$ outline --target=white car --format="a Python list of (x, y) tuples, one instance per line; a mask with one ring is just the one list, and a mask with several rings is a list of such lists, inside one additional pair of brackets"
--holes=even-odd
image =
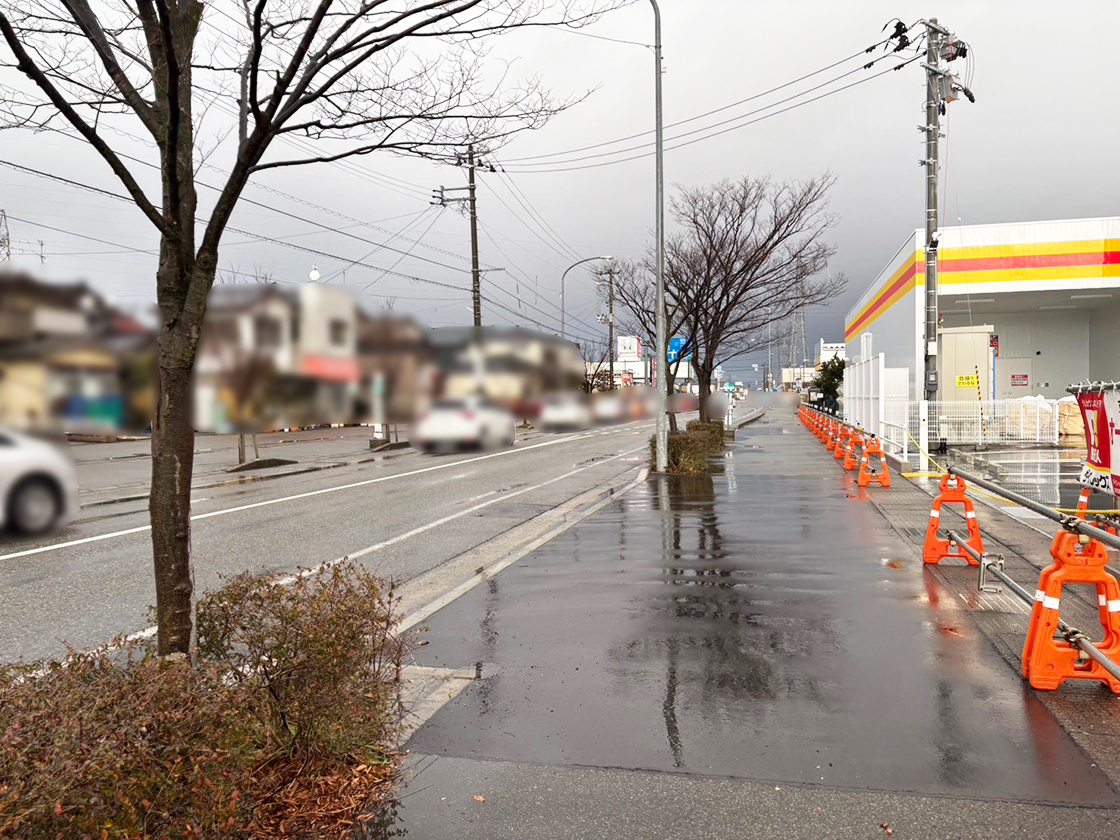
[(410, 442), (413, 447), (422, 452), (466, 446), (490, 449), (510, 447), (515, 443), (515, 420), (510, 412), (486, 397), (469, 396), (460, 398), (446, 398), (435, 401), (429, 410), (422, 414), (410, 435)]
[(591, 410), (585, 396), (581, 394), (558, 394), (547, 397), (543, 400), (538, 422), (544, 431), (577, 431), (589, 428), (593, 421)]
[(25, 535), (41, 534), (67, 524), (79, 509), (76, 470), (72, 459), (52, 445), (0, 427), (0, 530), (8, 530)]
[(626, 421), (626, 407), (622, 398), (613, 392), (595, 393), (592, 399), (592, 413), (594, 422), (598, 425), (605, 425), (619, 423)]

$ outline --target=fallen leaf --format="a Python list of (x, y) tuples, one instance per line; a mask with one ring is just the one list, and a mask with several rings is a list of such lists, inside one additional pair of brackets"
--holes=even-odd
[(481, 802), (485, 802), (485, 798), (480, 795), (476, 795), (473, 797), (476, 801)]

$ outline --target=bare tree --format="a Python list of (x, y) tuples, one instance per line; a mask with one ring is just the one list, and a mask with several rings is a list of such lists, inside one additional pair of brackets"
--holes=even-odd
[(843, 275), (824, 274), (836, 247), (824, 239), (837, 218), (828, 212), (828, 194), (835, 180), (830, 174), (805, 181), (776, 184), (765, 178), (725, 181), (706, 187), (685, 190), (673, 201), (672, 213), (683, 230), (684, 246), (666, 255), (673, 265), (668, 272), (675, 284), (686, 284), (680, 295), (694, 294), (698, 345), (694, 365), (698, 381), (702, 420), (707, 420), (705, 402), (711, 391), (712, 376), (718, 365), (752, 348), (767, 325), (837, 296), (847, 286)]
[[(521, 83), (507, 79), (508, 67), (493, 72), (485, 52), (486, 37), (532, 26), (582, 26), (623, 0), (240, 0), (239, 6), (189, 0), (79, 0), (0, 0), (1, 63), (27, 77), (23, 90), (3, 97), (0, 118), (6, 125), (74, 132), (99, 154), (161, 238), (156, 293), (162, 320), (158, 341), (159, 392), (152, 427), (152, 486), (150, 501), (159, 654), (190, 651), (192, 597), (190, 502), (194, 436), (190, 411), (191, 375), (224, 230), (249, 179), (261, 171), (316, 162), (328, 162), (381, 150), (451, 161), (472, 142), (491, 150), (516, 132), (537, 127), (570, 103), (553, 99), (535, 78)], [(138, 125), (158, 149), (159, 195), (149, 192), (128, 155), (114, 148), (118, 130)], [(199, 212), (196, 169), (221, 148), (230, 169), (206, 215)], [(203, 118), (221, 111), (233, 118), (206, 137), (202, 130)], [(300, 141), (293, 157), (291, 143), (276, 153), (277, 140)], [(306, 138), (324, 143), (307, 152)]]
[[(615, 295), (622, 310), (621, 328), (641, 336), (648, 347), (656, 348), (656, 276), (652, 258), (648, 257), (639, 264), (625, 259), (616, 261)], [(681, 362), (694, 353), (696, 330), (696, 295), (684, 296), (677, 294), (678, 288), (688, 288), (686, 283), (675, 284), (670, 281), (669, 270), (674, 261), (669, 257), (681, 247), (680, 236), (670, 237), (666, 244), (666, 286), (667, 334), (669, 338), (678, 337), (684, 339), (676, 358), (666, 361), (667, 380), (659, 385), (669, 397), (672, 393)], [(671, 412), (669, 416), (671, 430), (676, 430), (676, 417)]]
[(604, 337), (593, 340), (580, 342), (578, 346), (585, 362), (585, 370), (584, 379), (579, 389), (589, 394), (597, 390), (606, 390), (612, 386), (607, 368), (611, 350), (609, 343)]
[(840, 293), (847, 285), (843, 275), (821, 277), (836, 249), (824, 239), (836, 219), (828, 211), (828, 194), (834, 179), (828, 175), (806, 181), (776, 184), (765, 178), (722, 181), (710, 186), (682, 190), (672, 203), (671, 212), (681, 231), (666, 246), (666, 296), (680, 314), (680, 328), (689, 336), (694, 347), (692, 364), (698, 381), (702, 420), (708, 420), (705, 405), (716, 366), (756, 347), (768, 325), (779, 324), (806, 307), (824, 302)]

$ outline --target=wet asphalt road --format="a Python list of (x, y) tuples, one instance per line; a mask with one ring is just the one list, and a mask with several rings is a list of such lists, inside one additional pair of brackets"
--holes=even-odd
[[(193, 567), (197, 594), (220, 585), (223, 578), (247, 570), (289, 572), (367, 549), (361, 562), (379, 574), (403, 583), (599, 484), (636, 469), (643, 462), (651, 423), (645, 421), (561, 436), (521, 431), (515, 448), (497, 452), (426, 456), (409, 449), (371, 457), (365, 439), (305, 443), (299, 446), (300, 468), (338, 461), (339, 467), (263, 481), (214, 483), (214, 476), (200, 476), (193, 494)], [(107, 642), (119, 634), (141, 631), (149, 625), (148, 607), (155, 601), (146, 499), (84, 509), (79, 521), (52, 537), (27, 542), (0, 536), (0, 661), (62, 655), (65, 641), (79, 649)], [(99, 497), (115, 492), (136, 493), (139, 473), (151, 466), (130, 459), (122, 463), (91, 464), (105, 488), (98, 492), (84, 466), (88, 490)], [(106, 444), (107, 451), (128, 455), (145, 444)], [(79, 449), (79, 458), (93, 459), (99, 452), (92, 446)], [(51, 550), (26, 556), (10, 556), (37, 547)], [(211, 440), (199, 439), (204, 450)]]
[[(432, 617), (420, 664), (460, 668), (482, 663), (485, 679), (474, 682), (416, 733), (407, 746), (417, 755), (481, 760), (476, 768), (529, 765), (640, 770), (783, 783), (830, 791), (864, 791), (992, 801), (1116, 807), (1120, 796), (977, 630), (960, 605), (901, 548), (896, 534), (843, 473), (821, 460), (821, 450), (789, 413), (774, 412), (740, 433), (717, 476), (695, 479), (653, 479)], [(431, 772), (406, 793), (401, 818), (415, 836), (522, 836), (507, 824), (490, 823), (468, 796), (463, 805), (452, 774)], [(579, 812), (580, 804), (566, 799), (555, 807)], [(752, 836), (745, 823), (725, 836)], [(457, 835), (450, 827), (470, 825), (476, 830)]]

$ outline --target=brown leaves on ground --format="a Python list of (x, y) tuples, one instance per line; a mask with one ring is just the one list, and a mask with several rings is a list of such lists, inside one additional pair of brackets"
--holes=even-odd
[(249, 828), (249, 837), (260, 839), (309, 835), (321, 838), (339, 838), (352, 836), (356, 825), (378, 818), (382, 804), (392, 799), (398, 770), (403, 757), (399, 752), (385, 755), (384, 763), (341, 766), (334, 760), (326, 760), (312, 767), (297, 759), (275, 764), (269, 768), (268, 783), (280, 785), (274, 794), (256, 809), (255, 820)]

